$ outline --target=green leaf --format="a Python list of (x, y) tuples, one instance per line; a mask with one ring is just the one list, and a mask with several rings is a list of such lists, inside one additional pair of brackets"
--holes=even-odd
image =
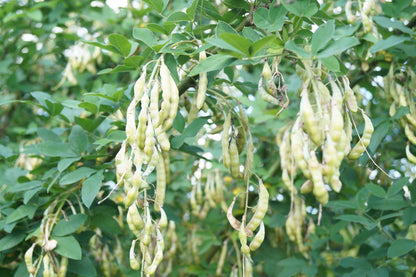
[(331, 20), (326, 23), (320, 26), (319, 27), (312, 36), (311, 45), (311, 50), (314, 55), (320, 50), (325, 47), (332, 38), (334, 33), (335, 28), (335, 24), (334, 20)]
[(100, 171), (93, 175), (87, 178), (83, 183), (81, 194), (81, 197), (83, 202), (85, 206), (89, 208), (95, 198), (101, 187), (102, 181), (104, 179), (103, 172), (101, 169)]
[(409, 40), (409, 38), (404, 36), (397, 36), (393, 35), (387, 38), (388, 39), (381, 40), (376, 43), (369, 49), (370, 53), (374, 53), (379, 51), (382, 50), (388, 49), (392, 47), (400, 44), (404, 42)]
[(339, 54), (352, 47), (359, 44), (359, 40), (353, 37), (345, 37), (337, 40), (333, 40), (328, 44), (326, 48), (325, 48), (316, 55), (317, 58), (323, 58)]
[(109, 43), (118, 49), (123, 56), (126, 57), (128, 56), (131, 50), (131, 44), (124, 36), (117, 34), (112, 34), (107, 38), (109, 39)]
[(282, 41), (280, 40), (275, 36), (268, 36), (267, 37), (263, 37), (263, 38), (258, 40), (253, 43), (250, 49), (251, 55), (254, 55), (265, 47), (270, 45), (275, 47), (278, 45), (280, 45), (283, 50), (284, 46), (284, 45)]
[(400, 106), (396, 111), (396, 113), (389, 119), (393, 120), (397, 120), (401, 118), (407, 114), (410, 113), (410, 108), (407, 106)]
[(157, 11), (157, 12), (161, 13), (164, 8), (164, 2), (161, 0), (142, 0), (147, 3)]
[(291, 40), (287, 42), (286, 41), (285, 48), (286, 49), (295, 53), (302, 57), (306, 58), (310, 58), (311, 56), (311, 54), (307, 51), (305, 50), (301, 47), (297, 45), (294, 41), (295, 40)]
[(196, 118), (183, 132), (182, 135), (173, 138), (171, 142), (172, 148), (179, 149), (183, 144), (186, 138), (191, 137), (195, 137), (196, 135), (203, 126), (207, 123), (208, 119), (207, 117), (198, 117), (200, 118)]
[(43, 184), (42, 182), (38, 180), (36, 180), (32, 181), (23, 183), (16, 183), (12, 185), (8, 185), (8, 192), (14, 193), (19, 192), (31, 190), (39, 188), (41, 188)]
[(181, 22), (189, 22), (190, 20), (189, 16), (186, 13), (182, 12), (178, 11), (180, 12), (175, 12), (168, 16), (169, 17), (165, 20), (168, 22), (172, 22), (176, 23)]
[(77, 152), (82, 153), (80, 152), (85, 152), (87, 148), (88, 140), (87, 134), (85, 132), (79, 125), (74, 125), (76, 126), (73, 126), (70, 134), (68, 139), (70, 144)]
[(366, 229), (370, 230), (377, 226), (377, 222), (375, 222), (371, 221), (363, 216), (357, 215), (342, 215), (338, 216), (338, 219), (345, 221), (352, 222), (361, 223)]
[(6, 223), (11, 223), (15, 221), (19, 220), (25, 217), (27, 217), (30, 219), (32, 219), (37, 209), (37, 206), (23, 205), (21, 205), (10, 214), (7, 218)]
[(157, 45), (158, 45), (158, 41), (157, 41), (156, 37), (153, 32), (148, 29), (144, 28), (134, 28), (133, 31), (133, 37), (138, 40), (141, 41), (147, 45), (148, 47), (153, 48)]
[(68, 217), (68, 219), (63, 219), (58, 222), (53, 230), (52, 235), (55, 236), (65, 236), (70, 234), (76, 232), (83, 223), (87, 220), (88, 216), (85, 214), (73, 214)]
[(189, 74), (189, 76), (194, 76), (200, 73), (223, 69), (224, 68), (235, 60), (236, 59), (232, 57), (227, 55), (216, 54), (216, 55), (211, 56), (201, 62), (195, 67), (193, 68)]
[(407, 177), (402, 177), (402, 178), (395, 180), (389, 188), (387, 192), (387, 198), (389, 198), (394, 195), (401, 191), (404, 185), (409, 185), (409, 178)]
[(36, 149), (42, 154), (46, 156), (57, 157), (78, 157), (79, 155), (72, 150), (69, 144), (60, 142), (61, 143), (50, 141), (46, 141), (36, 145)]
[(248, 56), (250, 55), (249, 49), (251, 45), (251, 41), (239, 35), (230, 33), (223, 33), (219, 35), (221, 39), (238, 50), (242, 53)]
[(289, 0), (282, 0), (281, 2), (286, 9), (290, 12), (298, 16), (303, 17), (301, 16), (309, 17), (313, 16), (318, 10), (319, 9), (319, 5), (317, 1), (315, 0), (295, 0), (297, 1)]
[(25, 236), (26, 236), (24, 232), (14, 232), (10, 234), (5, 236), (0, 239), (0, 251), (8, 250), (8, 249), (12, 248), (17, 245), (24, 240)]
[(329, 57), (320, 59), (324, 66), (325, 66), (331, 71), (335, 72), (339, 72), (340, 69), (340, 65), (337, 58), (335, 56), (331, 56)]
[(67, 158), (61, 159), (58, 163), (57, 167), (58, 171), (62, 172), (66, 169), (74, 162), (80, 160), (81, 157), (77, 157), (75, 158)]
[(42, 14), (41, 10), (37, 9), (36, 10), (28, 11), (26, 12), (26, 16), (31, 19), (35, 21), (39, 21), (38, 22), (42, 21)]
[(370, 144), (368, 147), (368, 148), (373, 154), (376, 151), (380, 144), (385, 138), (387, 134), (391, 131), (392, 124), (391, 121), (387, 121), (383, 122), (376, 127), (373, 134), (371, 138)]
[(280, 30), (282, 28), (287, 11), (286, 10), (283, 6), (280, 5), (276, 7), (271, 7), (268, 11), (267, 9), (262, 7), (257, 9), (256, 10), (253, 15), (253, 19), (256, 26), (260, 28), (265, 29), (269, 32), (272, 32)]
[(13, 150), (10, 148), (6, 146), (0, 144), (0, 156), (6, 159), (14, 155)]
[(92, 262), (88, 257), (84, 256), (83, 258), (82, 256), (82, 260), (69, 260), (68, 267), (68, 272), (75, 273), (77, 277), (78, 276), (89, 277), (94, 277), (98, 276), (96, 271), (95, 266)]
[(86, 178), (90, 176), (91, 174), (95, 172), (95, 170), (87, 167), (83, 167), (76, 169), (76, 170), (65, 175), (60, 179), (60, 184), (63, 185), (71, 184), (79, 181), (84, 178)]
[(57, 246), (55, 250), (54, 251), (60, 255), (67, 257), (71, 259), (80, 260), (82, 257), (82, 253), (80, 245), (78, 241), (72, 236), (66, 236), (62, 237), (56, 236), (58, 237), (51, 237), (57, 241)]
[(382, 16), (374, 16), (373, 19), (377, 24), (385, 28), (391, 28), (399, 30), (404, 33), (411, 34), (416, 34), (410, 28), (406, 27), (402, 21), (397, 20), (393, 21), (389, 18)]
[(403, 218), (403, 223), (408, 227), (416, 221), (416, 207), (410, 207), (404, 210), (402, 218)]
[(75, 123), (79, 124), (83, 129), (89, 132), (91, 132), (95, 130), (106, 118), (107, 117), (101, 116), (99, 118), (93, 119), (87, 118), (75, 117)]
[(387, 254), (388, 257), (391, 258), (404, 255), (414, 249), (416, 245), (416, 241), (407, 239), (398, 239), (394, 241), (393, 241), (388, 249)]
[(230, 33), (238, 35), (238, 34), (232, 26), (227, 23), (223, 21), (219, 21), (217, 26), (216, 29), (216, 33), (217, 37), (224, 33)]
[(380, 186), (372, 183), (367, 183), (365, 187), (366, 187), (368, 191), (372, 193), (373, 195), (378, 197), (380, 198), (384, 198), (386, 195), (386, 193), (384, 189)]
[(174, 120), (173, 124), (173, 128), (182, 133), (184, 129), (185, 125), (185, 120), (183, 116), (180, 112), (178, 112)]

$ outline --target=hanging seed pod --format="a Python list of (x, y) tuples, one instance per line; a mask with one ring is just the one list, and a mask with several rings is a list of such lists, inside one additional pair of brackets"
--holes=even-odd
[[(241, 222), (234, 217), (232, 212), (236, 199), (236, 197), (234, 197), (232, 202), (229, 207), (227, 211), (227, 218), (230, 224), (235, 230), (240, 231), (241, 227)], [(253, 232), (249, 229), (247, 227), (245, 231), (247, 236), (251, 237), (253, 236)]]
[(228, 240), (225, 240), (221, 249), (221, 250), (217, 267), (216, 272), (216, 276), (222, 276), (222, 271), (225, 261), (227, 253), (227, 244)]
[(140, 257), (137, 257), (139, 256), (135, 254), (135, 246), (136, 240), (133, 240), (131, 246), (129, 254), (129, 258), (130, 266), (133, 270), (137, 270), (136, 271), (140, 269), (141, 261), (140, 262)]
[(231, 140), (229, 148), (230, 158), (230, 168), (231, 174), (234, 179), (236, 179), (240, 178), (240, 166), (238, 149), (236, 141), (234, 137), (232, 137)]
[[(198, 109), (199, 110), (201, 109), (205, 101), (207, 88), (208, 81), (206, 72), (204, 72), (199, 74), (199, 78), (198, 89), (196, 99), (196, 106)], [(206, 59), (206, 53), (205, 51), (201, 51), (199, 55), (199, 62), (200, 62)]]
[(65, 277), (67, 272), (68, 262), (68, 258), (64, 256), (62, 256), (60, 264), (58, 271), (58, 273), (57, 277)]
[(263, 221), (262, 221), (260, 225), (260, 229), (259, 230), (254, 237), (249, 246), (250, 250), (253, 251), (257, 250), (263, 242), (264, 241), (265, 233), (265, 229)]
[(251, 230), (252, 231), (256, 230), (257, 228), (261, 223), (268, 209), (269, 195), (269, 194), (261, 179), (259, 179), (259, 198), (254, 215), (247, 225), (247, 229)]
[(24, 257), (25, 262), (27, 269), (29, 273), (34, 274), (36, 271), (36, 269), (33, 263), (33, 252), (36, 245), (36, 243), (33, 243), (31, 247), (25, 252)]
[(229, 149), (229, 131), (231, 127), (231, 112), (229, 112), (225, 120), (223, 125), (222, 142), (222, 157), (224, 165), (226, 168), (230, 168), (231, 161)]
[(328, 201), (329, 196), (324, 184), (323, 180), (322, 171), (322, 167), (319, 163), (317, 159), (314, 151), (310, 151), (310, 157), (309, 168), (311, 173), (313, 184), (313, 193), (317, 199), (321, 204), (325, 205)]
[(356, 159), (360, 157), (362, 153), (363, 153), (370, 143), (371, 138), (373, 131), (374, 133), (374, 128), (370, 119), (362, 110), (362, 113), (365, 123), (363, 134), (360, 141), (358, 142), (350, 152), (348, 156), (349, 159)]
[(159, 162), (158, 162), (156, 167), (157, 179), (157, 185), (155, 191), (155, 207), (154, 207), (157, 212), (159, 212), (161, 207), (163, 207), (164, 199), (165, 199), (166, 183), (166, 172), (164, 162), (161, 160), (163, 155), (159, 154)]

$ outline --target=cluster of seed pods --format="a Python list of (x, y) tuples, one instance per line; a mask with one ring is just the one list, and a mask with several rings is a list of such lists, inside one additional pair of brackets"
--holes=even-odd
[(204, 219), (207, 215), (211, 208), (216, 208), (219, 204), (225, 212), (228, 209), (225, 203), (223, 195), (224, 195), (223, 189), (224, 185), (221, 178), (219, 170), (215, 170), (207, 173), (205, 177), (201, 177), (192, 188), (190, 195), (190, 200), (191, 212), (193, 216), (200, 219)]
[[(294, 124), (288, 128), (282, 130), (276, 139), (280, 149), (282, 173), (282, 178), (287, 188), (294, 194), (298, 193), (293, 186), (293, 179), (298, 168), (303, 174), (307, 180), (301, 189), (302, 194), (312, 192), (322, 205), (328, 203), (329, 195), (325, 184), (329, 184), (334, 192), (339, 192), (342, 186), (339, 168), (343, 158), (358, 159), (365, 151), (370, 142), (371, 136), (374, 130), (371, 119), (360, 109), (365, 125), (363, 133), (356, 145), (351, 150), (352, 133), (353, 129), (350, 117), (359, 110), (356, 98), (353, 91), (349, 85), (349, 81), (346, 77), (342, 77), (342, 85), (329, 77), (331, 92), (323, 82), (314, 75), (312, 69), (306, 69), (303, 78), (303, 85), (301, 93), (300, 110)], [(318, 154), (322, 154), (322, 160), (318, 161)]]
[[(42, 275), (45, 277), (62, 277), (66, 276), (68, 262), (68, 258), (64, 256), (61, 257), (59, 262), (59, 257), (55, 251), (58, 243), (56, 239), (51, 239), (50, 235), (58, 220), (57, 214), (53, 212), (56, 207), (57, 201), (54, 201), (44, 212), (42, 221), (39, 230), (37, 241), (33, 243), (31, 247), (25, 252), (24, 257), (25, 264), (30, 276), (37, 276), (42, 264), (43, 266), (43, 271)], [(36, 246), (40, 246), (42, 250), (40, 255), (34, 260), (33, 254)], [(74, 208), (73, 208), (74, 215), (76, 212)]]
[[(123, 143), (115, 159), (118, 185), (123, 186), (125, 194), (124, 203), (128, 210), (127, 217), (128, 226), (137, 238), (133, 241), (130, 253), (130, 264), (133, 269), (137, 270), (141, 269), (148, 276), (153, 275), (163, 258), (164, 244), (163, 230), (168, 226), (167, 216), (163, 208), (166, 186), (169, 180), (169, 157), (170, 143), (166, 132), (172, 125), (178, 109), (179, 93), (176, 85), (166, 65), (162, 56), (154, 68), (149, 80), (146, 80), (146, 67), (134, 86), (134, 96), (127, 110), (126, 121), (126, 139)], [(154, 191), (154, 198), (150, 199), (147, 192), (150, 187), (145, 179), (156, 169), (157, 182)], [(152, 218), (151, 211), (149, 203), (154, 203), (153, 209), (161, 214), (158, 221)], [(136, 241), (138, 242), (140, 254), (136, 254)], [(136, 120), (136, 109), (140, 104), (140, 111)], [(159, 103), (160, 92), (163, 100)]]
[[(390, 108), (389, 112), (391, 116), (395, 115), (397, 111), (400, 107), (409, 107), (409, 112), (405, 116), (400, 119), (400, 125), (404, 128), (405, 134), (407, 138), (411, 144), (416, 146), (416, 137), (415, 133), (416, 129), (416, 109), (414, 100), (416, 88), (416, 74), (409, 68), (405, 71), (408, 75), (407, 77), (403, 76), (395, 76), (393, 66), (391, 66), (388, 74), (383, 78), (384, 88), (388, 101), (391, 102)], [(409, 143), (407, 143), (406, 148), (406, 155), (408, 160), (416, 165), (416, 156), (411, 152)], [(395, 80), (401, 77), (405, 79), (410, 79), (410, 80), (405, 87)]]

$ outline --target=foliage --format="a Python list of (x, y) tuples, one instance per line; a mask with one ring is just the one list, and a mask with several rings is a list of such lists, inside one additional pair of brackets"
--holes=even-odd
[[(409, 276), (415, 271), (416, 211), (415, 167), (416, 139), (416, 112), (413, 99), (416, 83), (415, 3), (411, 0), (373, 1), (258, 0), (254, 1), (162, 0), (129, 1), (126, 7), (112, 9), (103, 1), (28, 1), (0, 0), (0, 39), (3, 43), (0, 62), (0, 234), (0, 276), (30, 276), (24, 260), (32, 250), (38, 276), (68, 262), (66, 276), (136, 276), (141, 273), (130, 269), (129, 252), (134, 235), (126, 222), (125, 191), (119, 187), (105, 200), (117, 183), (115, 158), (126, 136), (126, 112), (134, 96), (134, 85), (143, 70), (148, 78), (163, 60), (180, 93), (179, 109), (168, 133), (170, 144), (167, 184), (164, 210), (177, 229), (162, 233), (166, 241), (164, 259), (158, 269), (157, 276), (248, 276), (247, 266), (253, 265), (254, 276)], [(338, 194), (328, 186), (329, 202), (322, 206), (312, 194), (300, 194), (300, 188), (307, 179), (300, 169), (291, 173), (291, 187), (285, 182), (280, 139), (284, 131), (292, 127), (299, 114), (301, 91), (307, 86), (306, 73), (330, 88), (330, 81), (347, 77), (360, 106), (371, 119), (374, 130), (366, 152), (357, 161), (344, 157), (339, 167), (342, 188)], [(270, 194), (265, 222), (265, 239), (259, 249), (251, 252), (252, 262), (240, 252), (241, 232), (234, 230), (227, 219), (226, 213), (235, 196), (234, 219), (242, 220), (243, 213), (250, 219), (258, 199), (259, 177)], [(232, 116), (233, 133), (245, 128), (243, 114), (248, 114), (248, 126), (239, 159), (242, 166), (250, 154), (250, 137), (254, 146), (252, 170), (243, 178), (223, 165), (223, 151), (220, 134), (227, 115)], [(359, 144), (365, 123), (360, 113), (346, 112), (344, 118), (352, 118), (355, 125), (351, 145)], [(207, 80), (206, 98), (201, 110), (191, 110), (205, 72)], [(271, 64), (279, 94), (263, 84), (265, 62)], [(157, 175), (153, 171), (147, 178), (152, 218), (160, 217), (152, 202)], [(301, 205), (295, 239), (286, 232), (286, 221)], [(219, 187), (218, 201), (208, 200), (210, 181)], [(223, 244), (227, 246), (223, 268), (218, 270)], [(324, 161), (325, 145), (316, 149), (318, 161)], [(139, 197), (138, 207), (142, 210), (148, 199)], [(151, 235), (154, 244), (160, 236), (155, 233)], [(276, 98), (267, 103), (267, 94)], [(208, 58), (199, 60), (204, 50)]]

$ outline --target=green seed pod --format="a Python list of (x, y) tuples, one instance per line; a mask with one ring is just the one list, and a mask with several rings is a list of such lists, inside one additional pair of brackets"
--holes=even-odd
[(249, 246), (250, 250), (253, 251), (257, 250), (263, 242), (265, 237), (265, 229), (263, 221), (262, 221), (260, 225), (260, 228), (256, 235), (254, 237)]
[(257, 228), (261, 223), (268, 209), (269, 195), (269, 194), (261, 179), (259, 179), (259, 199), (253, 216), (247, 225), (246, 228), (252, 231), (256, 230)]
[(232, 136), (229, 148), (230, 158), (230, 168), (232, 177), (236, 179), (240, 177), (240, 166), (238, 149), (236, 141)]
[(223, 125), (222, 142), (222, 157), (224, 165), (226, 168), (230, 168), (231, 158), (230, 159), (229, 144), (229, 131), (231, 127), (231, 113), (230, 111), (226, 118)]

